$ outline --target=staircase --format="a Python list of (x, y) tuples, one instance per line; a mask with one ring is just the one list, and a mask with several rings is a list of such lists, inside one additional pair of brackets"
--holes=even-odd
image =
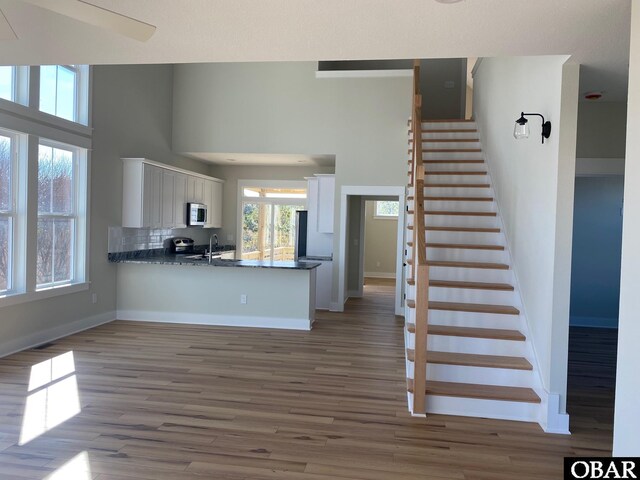
[[(521, 301), (511, 266), (511, 261), (496, 204), (489, 174), (484, 160), (476, 126), (473, 121), (459, 120), (421, 122), (419, 110), (421, 99), (418, 92), (414, 107), (414, 124), (410, 122), (409, 179), (406, 219), (406, 267), (407, 289), (405, 337), (409, 407), (414, 414), (435, 413), (539, 422), (541, 418), (543, 392), (531, 343), (528, 339), (526, 322), (521, 312)], [(413, 136), (422, 141), (414, 147)]]

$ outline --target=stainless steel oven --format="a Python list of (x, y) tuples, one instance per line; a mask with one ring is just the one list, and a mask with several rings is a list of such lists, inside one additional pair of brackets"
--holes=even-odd
[(195, 203), (187, 203), (187, 224), (190, 226), (204, 226), (207, 221), (207, 207), (205, 204)]

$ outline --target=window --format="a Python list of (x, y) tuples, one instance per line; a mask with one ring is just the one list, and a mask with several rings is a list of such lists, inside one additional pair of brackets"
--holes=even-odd
[(9, 66), (0, 66), (0, 98), (11, 101), (14, 101), (15, 97), (15, 67)]
[(241, 258), (256, 260), (293, 260), (295, 252), (295, 233), (296, 211), (305, 209), (307, 192), (305, 182), (282, 182), (282, 186), (273, 187), (269, 186), (241, 186), (242, 197), (241, 226)]
[(49, 65), (40, 67), (40, 111), (68, 120), (86, 124), (88, 96), (86, 67), (77, 65)]
[(80, 149), (48, 142), (42, 140), (39, 146), (38, 169), (38, 215), (37, 232), (36, 279), (37, 290), (74, 283), (84, 280), (84, 262), (84, 216), (86, 197), (86, 164)]
[(397, 218), (399, 214), (399, 203), (396, 201), (375, 201), (375, 218)]
[(15, 220), (15, 186), (14, 182), (15, 176), (14, 172), (15, 168), (14, 162), (15, 156), (15, 138), (12, 134), (0, 130), (0, 295), (13, 289), (12, 281), (13, 273), (12, 262), (13, 264), (13, 235)]

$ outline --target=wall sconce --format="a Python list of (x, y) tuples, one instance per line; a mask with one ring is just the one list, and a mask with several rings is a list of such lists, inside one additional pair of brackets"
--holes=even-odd
[(544, 140), (550, 137), (551, 129), (551, 122), (545, 120), (543, 115), (536, 113), (526, 113), (522, 112), (520, 118), (516, 120), (515, 124), (514, 133), (514, 138), (519, 139), (528, 138), (530, 131), (528, 121), (524, 116), (537, 116), (541, 117), (542, 121), (542, 142), (544, 145)]

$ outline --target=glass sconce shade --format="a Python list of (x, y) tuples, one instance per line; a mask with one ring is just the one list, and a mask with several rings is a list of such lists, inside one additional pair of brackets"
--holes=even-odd
[(529, 125), (528, 124), (528, 120), (522, 116), (515, 122), (514, 133), (514, 138), (519, 139), (528, 138), (530, 133)]

